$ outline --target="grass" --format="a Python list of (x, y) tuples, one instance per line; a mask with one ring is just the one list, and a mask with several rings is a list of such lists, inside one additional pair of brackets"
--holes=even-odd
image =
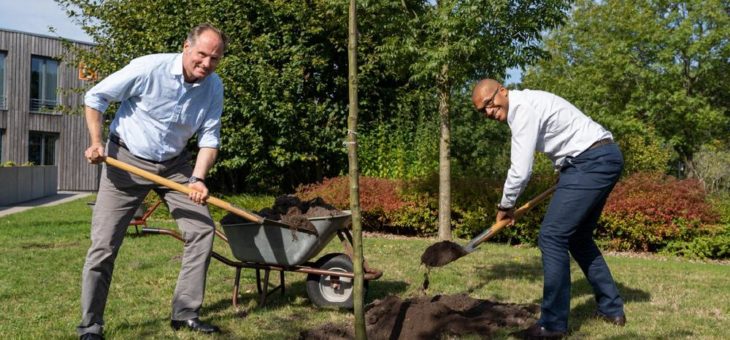
[[(5, 339), (76, 338), (75, 329), (80, 317), (79, 302), (81, 269), (89, 242), (89, 223), (91, 211), (86, 202), (94, 199), (89, 197), (57, 206), (38, 208), (0, 218), (0, 337)], [(577, 267), (573, 267), (573, 288), (571, 306), (570, 337), (576, 339), (667, 339), (672, 338), (730, 339), (730, 268), (729, 264), (694, 262), (672, 257), (608, 255), (607, 259), (626, 302), (627, 326), (620, 329), (588, 318), (595, 307), (589, 286)], [(185, 332), (174, 332), (168, 327), (171, 299), (178, 272), (182, 243), (170, 237), (158, 235), (137, 236), (130, 230), (118, 258), (106, 311), (106, 337), (112, 339), (159, 338), (204, 339), (211, 338)], [(327, 322), (345, 322), (354, 319), (347, 311), (318, 309), (311, 305), (306, 294), (304, 274), (287, 273), (286, 296), (272, 295), (265, 307), (256, 307), (255, 273), (251, 270), (243, 270), (241, 310), (237, 311), (231, 305), (230, 296), (235, 270), (214, 260), (210, 267), (202, 318), (222, 327), (226, 331), (215, 338), (246, 339), (296, 339), (300, 331), (316, 327)], [(540, 303), (542, 278), (539, 249), (519, 248), (487, 243), (472, 254), (444, 267), (435, 269), (430, 274), (429, 295), (465, 293), (477, 298), (519, 303)], [(423, 280), (424, 269), (419, 266), (420, 255), (435, 239), (407, 238), (367, 235), (364, 240), (365, 253), (370, 264), (386, 272), (382, 278), (371, 283), (366, 303), (391, 294), (406, 298), (418, 294)], [(255, 210), (270, 203), (270, 199), (249, 197), (238, 200), (239, 205)], [(174, 227), (174, 223), (160, 210), (150, 221), (151, 226)], [(233, 258), (227, 245), (217, 240), (215, 250), (229, 258)], [(325, 252), (341, 252), (339, 242), (331, 242)], [(214, 210), (214, 216), (222, 216), (222, 212)]]

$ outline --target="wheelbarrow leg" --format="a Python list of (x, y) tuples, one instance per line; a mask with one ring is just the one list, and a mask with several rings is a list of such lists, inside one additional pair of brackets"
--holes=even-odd
[[(270, 277), (270, 273), (272, 269), (268, 268), (256, 268), (256, 279), (257, 289), (259, 296), (259, 307), (264, 305), (269, 294), (274, 293), (277, 289), (281, 290), (282, 297), (285, 293), (285, 274), (283, 270), (279, 270), (279, 285), (270, 291), (269, 292)], [(260, 270), (264, 270), (264, 279), (261, 278)]]
[(257, 269), (257, 286), (259, 294), (259, 305), (262, 306), (265, 304), (268, 293), (269, 278), (270, 270), (271, 269), (264, 269), (264, 271), (263, 288), (261, 285), (260, 273), (260, 269)]
[(284, 271), (280, 271), (280, 282), (281, 296), (284, 296), (285, 292), (285, 284)]
[(235, 310), (238, 310), (238, 298), (240, 281), (241, 267), (236, 267), (236, 274), (234, 283), (233, 292), (232, 303)]

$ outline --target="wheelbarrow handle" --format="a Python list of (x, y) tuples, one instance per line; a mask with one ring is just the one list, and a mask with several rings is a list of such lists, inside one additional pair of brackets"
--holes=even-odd
[[(195, 191), (189, 187), (165, 178), (131, 165), (118, 160), (110, 156), (106, 156), (104, 161), (109, 165), (113, 166), (139, 176), (158, 184), (185, 194), (189, 194)], [(230, 203), (209, 195), (206, 201), (208, 203), (228, 211), (244, 218), (252, 222), (263, 224), (266, 220), (262, 217), (235, 206)]]
[[(463, 249), (469, 253), (474, 251), (479, 244), (489, 239), (499, 231), (509, 224), (509, 220), (501, 220), (492, 225), (492, 226), (471, 240)], [(514, 212), (514, 217), (515, 219), (519, 218), (542, 201), (556, 190), (557, 186), (556, 184), (532, 199), (523, 205)]]

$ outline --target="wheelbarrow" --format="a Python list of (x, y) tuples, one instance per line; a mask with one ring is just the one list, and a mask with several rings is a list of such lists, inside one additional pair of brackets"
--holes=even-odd
[[(222, 263), (237, 269), (233, 287), (232, 304), (237, 310), (240, 286), (240, 276), (243, 268), (256, 269), (257, 290), (259, 295), (259, 305), (264, 305), (267, 297), (279, 289), (283, 296), (285, 289), (284, 271), (307, 273), (306, 291), (311, 301), (319, 307), (353, 308), (353, 287), (354, 283), (352, 237), (349, 229), (351, 214), (348, 210), (332, 216), (307, 218), (315, 227), (316, 233), (303, 229), (297, 229), (283, 223), (261, 219), (257, 222), (230, 224), (221, 224), (225, 234), (216, 228), (214, 233), (229, 246), (233, 255), (237, 260), (232, 260), (214, 251), (211, 256)], [(166, 185), (164, 178), (107, 157), (107, 164), (115, 166), (122, 165), (123, 169), (144, 177), (160, 185)], [(344, 249), (344, 253), (329, 253), (312, 262), (314, 258), (337, 235)], [(161, 234), (171, 236), (183, 242), (185, 241), (178, 232), (171, 229), (143, 227), (142, 233)], [(383, 272), (370, 267), (365, 259), (363, 264), (365, 285), (366, 290), (368, 281), (379, 279)], [(269, 289), (271, 271), (279, 271), (279, 284)], [(143, 217), (142, 225), (146, 225), (146, 220), (153, 212), (148, 211)], [(225, 209), (237, 215), (241, 209)], [(248, 219), (252, 214), (248, 213), (241, 217)], [(158, 202), (151, 210), (159, 206)]]

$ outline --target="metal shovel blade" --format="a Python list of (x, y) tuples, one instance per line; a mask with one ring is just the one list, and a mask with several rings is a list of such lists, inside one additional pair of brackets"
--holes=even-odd
[[(428, 267), (438, 267), (443, 266), (475, 251), (480, 244), (492, 237), (503, 228), (508, 225), (509, 221), (504, 220), (496, 223), (486, 230), (469, 241), (466, 246), (462, 247), (455, 243), (450, 241), (445, 241), (439, 242), (428, 247), (421, 256), (421, 262)], [(556, 186), (554, 186), (532, 199), (515, 211), (514, 216), (516, 220), (555, 191)]]

